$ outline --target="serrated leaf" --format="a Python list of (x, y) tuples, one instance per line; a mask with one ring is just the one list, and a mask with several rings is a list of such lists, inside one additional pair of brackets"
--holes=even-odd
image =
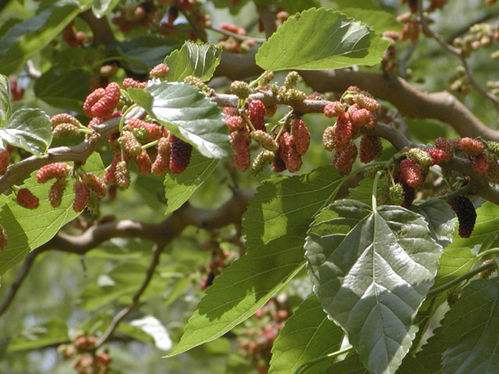
[(153, 100), (147, 108), (147, 100), (141, 98), (141, 105), (146, 105), (145, 109), (160, 122), (176, 131), (183, 138), (193, 144), (202, 155), (208, 158), (222, 158), (226, 156), (229, 143), (227, 133), (221, 112), (217, 105), (190, 85), (183, 83), (154, 82), (146, 88), (151, 95)]
[[(412, 321), (432, 284), (437, 270), (439, 257), (442, 249), (434, 240), (424, 217), (399, 206), (381, 206), (353, 224), (349, 217), (334, 216), (338, 206), (344, 211), (346, 206), (360, 203), (344, 200), (332, 204), (322, 212), (310, 229), (305, 246), (307, 258), (315, 286), (314, 290), (329, 316), (347, 331), (350, 342), (358, 352), (363, 363), (371, 373), (393, 372), (398, 368), (411, 345), (415, 335)], [(323, 216), (328, 214), (333, 216), (324, 221)]]
[(251, 316), (272, 297), (283, 289), (290, 280), (304, 267), (303, 252), (302, 248), (303, 238), (290, 235), (273, 241), (262, 247), (247, 253), (224, 270), (222, 274), (215, 279), (214, 284), (210, 287), (186, 325), (181, 339), (168, 356), (177, 355), (204, 343), (211, 341), (221, 336)]
[[(270, 364), (270, 374), (281, 374), (293, 373), (302, 365), (314, 359), (336, 350), (340, 349), (343, 338), (343, 331), (330, 320), (324, 312), (320, 303), (315, 295), (311, 295), (303, 302), (286, 322), (285, 326), (272, 346), (272, 358)], [(314, 370), (318, 371), (321, 365), (314, 366)]]
[(90, 81), (91, 75), (83, 69), (77, 69), (65, 70), (56, 68), (52, 68), (42, 75), (39, 79), (35, 80), (34, 87), (34, 91), (36, 96), (50, 105), (59, 108), (64, 108), (81, 113), (81, 107), (84, 99), (90, 90)]
[(71, 0), (59, 0), (47, 6), (40, 6), (35, 16), (29, 18), (21, 22), (14, 24), (0, 39), (0, 72), (7, 75), (16, 71), (26, 60), (49, 44), (52, 40), (60, 34), (67, 24), (68, 24), (77, 16), (80, 11), (80, 7), (78, 2)]
[(440, 199), (429, 199), (422, 203), (414, 206), (410, 209), (422, 215), (426, 220), (429, 226), (431, 232), (435, 239), (443, 246), (450, 244), (452, 242), (455, 226), (455, 215), (453, 211), (447, 203)]
[(9, 120), (8, 124), (4, 128), (0, 128), (0, 139), (13, 146), (21, 148), (26, 151), (39, 156), (43, 155), (47, 150), (52, 140), (52, 126), (49, 117), (42, 111), (38, 109), (20, 109), (13, 113)]
[(443, 373), (456, 374), (466, 374), (471, 373), (490, 374), (499, 373), (499, 278), (495, 277), (488, 280), (476, 280), (472, 282), (464, 289), (461, 297), (457, 303), (453, 305), (451, 309), (444, 318), (440, 333), (444, 336), (447, 349), (442, 355)]
[[(30, 251), (44, 244), (55, 236), (62, 226), (79, 215), (72, 208), (74, 196), (71, 181), (69, 181), (60, 206), (54, 209), (47, 200), (51, 183), (42, 184), (36, 183), (35, 172), (25, 181), (22, 187), (27, 188), (40, 200), (39, 208), (33, 210), (29, 210), (18, 205), (13, 194), (9, 196), (0, 196), (0, 223), (4, 228), (7, 234), (7, 245), (0, 253), (0, 274), (4, 273), (23, 258)], [(87, 161), (82, 169), (88, 172), (100, 172), (104, 168), (99, 155), (94, 153)]]
[(312, 8), (290, 17), (259, 49), (256, 55), (256, 63), (264, 69), (273, 71), (294, 69), (301, 70), (310, 70), (333, 69), (348, 67), (354, 65), (374, 65), (380, 62), (389, 43), (360, 22), (350, 19), (343, 14), (324, 8)]
[(114, 8), (119, 4), (119, 0), (93, 0), (92, 3), (92, 10), (95, 15), (97, 18), (101, 18), (110, 13), (111, 13)]
[(170, 69), (167, 78), (170, 81), (181, 81), (188, 76), (192, 75), (197, 77), (204, 81), (209, 81), (212, 77), (217, 66), (219, 65), (221, 56), (221, 49), (213, 45), (209, 44), (195, 43), (187, 40), (180, 49), (173, 51), (170, 55), (165, 58), (165, 62)]
[(0, 128), (2, 127), (10, 116), (11, 112), (11, 101), (10, 94), (9, 81), (7, 77), (1, 74), (0, 75)]
[(218, 165), (218, 160), (214, 159), (208, 159), (202, 156), (198, 152), (194, 152), (188, 167), (183, 173), (174, 175), (168, 173), (164, 180), (164, 186), (165, 196), (167, 200), (167, 208), (165, 214), (169, 214), (181, 207), (184, 203), (188, 201), (198, 188), (202, 186), (212, 174)]
[(288, 233), (305, 236), (309, 224), (316, 212), (331, 201), (344, 178), (331, 167), (319, 168), (308, 174), (298, 176), (286, 177), (278, 176), (272, 177), (259, 186), (255, 195), (251, 200), (244, 215), (242, 224), (248, 250), (260, 246)]

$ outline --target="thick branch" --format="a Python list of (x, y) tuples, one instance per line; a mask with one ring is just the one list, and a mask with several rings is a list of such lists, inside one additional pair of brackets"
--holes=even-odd
[(92, 31), (93, 37), (93, 42), (96, 44), (103, 44), (108, 45), (115, 41), (114, 35), (108, 21), (106, 17), (98, 18), (94, 15), (91, 9), (90, 9), (83, 12), (79, 15), (88, 25)]

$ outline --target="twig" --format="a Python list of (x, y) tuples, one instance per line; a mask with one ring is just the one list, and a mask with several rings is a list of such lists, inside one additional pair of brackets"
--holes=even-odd
[(248, 40), (252, 40), (258, 43), (262, 43), (266, 41), (266, 39), (244, 35), (237, 34), (223, 29), (212, 26), (207, 26), (206, 29), (222, 34), (229, 37), (232, 37), (237, 40), (244, 41)]
[(420, 23), (426, 35), (427, 35), (433, 39), (445, 50), (459, 59), (465, 71), (468, 80), (472, 87), (481, 95), (488, 99), (495, 107), (499, 112), (499, 100), (496, 96), (489, 92), (480, 85), (475, 79), (473, 73), (466, 57), (461, 53), (460, 49), (456, 48), (449, 44), (437, 34), (429, 27), (425, 17), (423, 9), (422, 0), (419, 0), (418, 12), (419, 14)]
[(89, 9), (79, 14), (79, 17), (83, 19), (88, 25), (92, 32), (93, 36), (93, 44), (112, 44), (115, 40), (114, 35), (108, 21), (106, 17), (98, 18), (96, 17), (91, 9)]
[(107, 329), (99, 338), (96, 343), (96, 349), (100, 348), (113, 334), (116, 329), (124, 318), (139, 304), (140, 299), (146, 290), (150, 283), (152, 279), (156, 269), (159, 263), (162, 252), (164, 248), (156, 244), (154, 248), (150, 263), (146, 272), (146, 275), (142, 284), (138, 290), (133, 295), (131, 303), (126, 307), (119, 311), (113, 318), (110, 324)]

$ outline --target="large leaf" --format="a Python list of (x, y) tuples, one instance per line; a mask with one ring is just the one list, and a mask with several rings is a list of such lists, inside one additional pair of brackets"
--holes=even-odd
[[(227, 156), (228, 140), (228, 135), (223, 121), (221, 112), (217, 105), (202, 94), (189, 84), (181, 83), (153, 82), (147, 89), (152, 99), (148, 101), (142, 93), (141, 103), (148, 112), (165, 125), (172, 125), (174, 130), (179, 133), (182, 137), (194, 145), (203, 156), (210, 158), (221, 158)], [(130, 92), (138, 93), (138, 89)]]
[(20, 109), (12, 114), (5, 128), (0, 128), (0, 139), (13, 146), (21, 148), (28, 152), (37, 155), (42, 155), (46, 152), (52, 140), (52, 126), (49, 117), (42, 111), (38, 109)]
[(198, 188), (202, 186), (212, 174), (218, 165), (218, 160), (214, 159), (208, 159), (202, 156), (198, 152), (194, 152), (188, 167), (183, 173), (176, 175), (168, 174), (164, 179), (165, 194), (167, 201), (167, 205), (166, 214), (171, 213), (181, 207), (184, 203), (188, 201)]
[(0, 127), (3, 127), (4, 123), (9, 117), (11, 113), (11, 106), (10, 91), (8, 78), (0, 73)]
[(382, 33), (386, 31), (401, 31), (402, 24), (396, 20), (395, 16), (387, 12), (379, 10), (368, 9), (360, 8), (340, 8), (337, 10), (343, 13), (352, 18), (365, 24), (378, 33)]
[(323, 167), (305, 175), (289, 177), (276, 176), (271, 178), (259, 186), (256, 194), (251, 200), (243, 219), (243, 229), (246, 240), (246, 247), (250, 250), (288, 233), (305, 236), (307, 230), (311, 220), (318, 210), (327, 205), (335, 194), (340, 184), (344, 178), (330, 167)]
[(215, 339), (221, 336), (251, 316), (272, 297), (283, 289), (288, 282), (304, 267), (303, 252), (303, 238), (289, 235), (275, 240), (260, 248), (254, 250), (245, 255), (228, 267), (219, 277), (215, 278), (214, 284), (210, 287), (185, 327), (182, 337), (169, 356), (177, 355), (197, 346)]
[(380, 62), (389, 43), (360, 22), (350, 19), (343, 14), (324, 8), (313, 8), (291, 17), (260, 47), (256, 55), (256, 63), (265, 70), (286, 70), (290, 69), (313, 70), (342, 68), (354, 65), (374, 65)]
[[(315, 295), (311, 295), (302, 303), (294, 313), (286, 322), (285, 326), (274, 343), (272, 349), (272, 358), (270, 364), (270, 374), (283, 373), (281, 374), (293, 373), (302, 365), (314, 359), (336, 350), (340, 349), (343, 338), (343, 331), (330, 320), (328, 318), (324, 312), (320, 303)], [(319, 370), (320, 365), (316, 365), (313, 370)]]
[(84, 70), (80, 69), (65, 70), (57, 68), (49, 70), (36, 80), (34, 86), (34, 91), (36, 96), (50, 105), (68, 110), (77, 111), (81, 111), (81, 107), (84, 99), (90, 90), (90, 81), (91, 75)]
[(170, 69), (167, 77), (169, 81), (181, 81), (188, 76), (193, 75), (205, 81), (207, 81), (211, 79), (216, 68), (220, 64), (221, 49), (213, 45), (198, 43), (187, 41), (180, 49), (173, 51), (170, 55), (165, 58), (165, 62), (169, 67)]
[[(0, 221), (7, 234), (7, 245), (0, 253), (0, 274), (2, 274), (19, 261), (30, 251), (42, 245), (54, 237), (63, 225), (72, 220), (78, 215), (72, 208), (74, 196), (70, 180), (59, 207), (53, 209), (48, 200), (48, 195), (51, 183), (42, 184), (36, 183), (35, 172), (25, 181), (22, 187), (28, 188), (40, 201), (39, 207), (34, 210), (23, 208), (16, 203), (14, 195), (0, 197)], [(104, 167), (98, 154), (93, 154), (82, 168), (86, 171), (91, 172), (102, 171)]]
[(455, 215), (453, 211), (447, 203), (441, 199), (430, 199), (420, 204), (413, 206), (412, 210), (422, 215), (426, 220), (429, 225), (430, 230), (435, 239), (443, 246), (447, 245), (452, 242), (455, 226)]
[(314, 289), (327, 313), (347, 331), (350, 342), (358, 352), (363, 363), (373, 373), (395, 372), (410, 347), (415, 335), (412, 321), (432, 284), (437, 270), (439, 257), (442, 249), (433, 239), (426, 221), (421, 215), (398, 206), (382, 206), (371, 211), (368, 205), (350, 200), (341, 200), (333, 203), (319, 215), (310, 230), (305, 247), (315, 287)]
[(451, 281), (461, 276), (470, 271), (474, 264), (477, 257), (472, 252), (470, 248), (464, 248), (446, 247), (441, 257), (439, 264), (439, 270), (438, 270), (435, 282), (435, 287)]
[(443, 354), (442, 360), (444, 373), (455, 374), (464, 374), (471, 373), (490, 374), (499, 373), (499, 277), (486, 280), (477, 280), (472, 282), (465, 288), (461, 297), (445, 317), (440, 333), (444, 336), (447, 349)]
[(48, 6), (41, 6), (35, 16), (27, 19), (22, 22), (14, 24), (0, 39), (0, 72), (4, 74), (10, 74), (16, 71), (26, 60), (49, 44), (53, 39), (61, 33), (65, 26), (77, 16), (80, 11), (79, 3), (73, 0), (61, 0), (53, 3)]

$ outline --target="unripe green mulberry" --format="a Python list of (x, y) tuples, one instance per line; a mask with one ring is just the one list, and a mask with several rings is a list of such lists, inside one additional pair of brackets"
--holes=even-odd
[(275, 157), (275, 153), (268, 150), (263, 150), (258, 154), (253, 162), (251, 167), (252, 171), (256, 174), (262, 170), (265, 166), (271, 164), (273, 161)]
[(241, 81), (233, 81), (230, 86), (230, 91), (241, 99), (243, 100), (247, 98), (249, 98), (248, 97), (250, 93), (250, 89), (249, 85), (245, 82)]
[(426, 168), (432, 165), (433, 163), (432, 157), (424, 150), (417, 148), (412, 148), (406, 153), (407, 157), (413, 161), (418, 163), (422, 167)]
[(257, 130), (250, 133), (251, 137), (251, 138), (258, 142), (261, 146), (267, 150), (274, 152), (278, 150), (278, 145), (271, 135), (261, 130)]

